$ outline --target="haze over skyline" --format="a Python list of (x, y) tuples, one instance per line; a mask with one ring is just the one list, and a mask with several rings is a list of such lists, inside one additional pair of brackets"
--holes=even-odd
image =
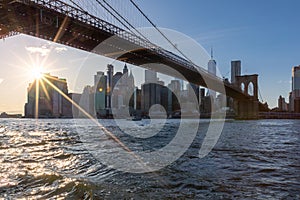
[[(182, 1), (157, 1), (136, 0), (136, 2), (148, 16), (157, 26), (174, 30), (185, 34), (194, 39), (208, 51), (214, 47), (214, 58), (222, 76), (230, 78), (230, 60), (242, 60), (242, 74), (259, 74), (259, 86), (264, 102), (268, 102), (271, 108), (277, 106), (277, 98), (281, 95), (286, 98), (291, 89), (291, 71), (292, 67), (300, 64), (299, 57), (300, 38), (298, 34), (300, 30), (298, 24), (300, 20), (298, 13), (300, 2), (296, 0), (285, 1), (281, 0), (257, 1), (240, 1), (236, 0), (224, 1), (198, 1), (194, 0), (187, 3)], [(28, 72), (33, 62), (40, 63), (46, 59), (45, 65), (53, 75), (66, 78), (72, 91), (82, 91), (84, 85), (93, 83), (92, 75), (99, 71), (106, 71), (106, 66), (112, 60), (98, 56), (93, 55), (61, 45), (53, 44), (46, 41), (27, 36), (21, 35), (9, 38), (0, 42), (0, 90), (1, 94), (0, 107), (0, 112), (23, 113), (23, 108), (26, 101), (26, 90), (29, 83), (33, 81)], [(90, 77), (90, 82), (78, 84), (78, 76), (74, 75), (79, 73), (83, 76)], [(134, 67), (135, 74), (144, 73), (141, 68)], [(116, 71), (120, 71), (123, 65), (116, 63)], [(82, 69), (83, 64), (90, 67)], [(181, 41), (172, 41), (176, 44)]]

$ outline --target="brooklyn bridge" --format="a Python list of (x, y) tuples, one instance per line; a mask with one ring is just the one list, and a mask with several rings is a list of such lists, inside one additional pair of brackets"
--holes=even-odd
[[(237, 76), (234, 84), (228, 82), (210, 73), (200, 66), (198, 66), (183, 53), (176, 46), (169, 41), (180, 54), (175, 54), (153, 43), (132, 24), (129, 21), (126, 16), (115, 10), (113, 6), (107, 1), (101, 1), (95, 0), (93, 4), (87, 2), (67, 0), (66, 1), (52, 0), (0, 0), (0, 37), (4, 38), (19, 34), (25, 34), (51, 41), (82, 50), (111, 58), (138, 66), (147, 66), (147, 68), (165, 74), (179, 78), (177, 73), (173, 73), (163, 67), (157, 67), (157, 65), (170, 67), (176, 71), (181, 75), (189, 82), (227, 95), (234, 99), (234, 108), (236, 112), (236, 117), (240, 119), (257, 119), (259, 115), (259, 109), (262, 105), (258, 99), (258, 74), (253, 75)], [(136, 10), (159, 32), (168, 40), (168, 39), (143, 12), (134, 1), (129, 1)], [(104, 11), (115, 18), (116, 23), (110, 22), (98, 13), (97, 10)], [(247, 89), (249, 84), (253, 84), (253, 92), (250, 96)], [(242, 90), (241, 85), (245, 86), (246, 90)], [(101, 43), (101, 48), (96, 47)], [(113, 41), (108, 39), (114, 37)]]

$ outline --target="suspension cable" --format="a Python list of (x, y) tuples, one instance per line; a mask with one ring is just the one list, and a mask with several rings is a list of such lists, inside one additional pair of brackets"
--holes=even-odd
[(72, 0), (69, 1), (74, 4), (76, 7), (85, 12), (86, 12), (80, 5), (76, 3)]
[(139, 7), (133, 0), (130, 0), (130, 1), (134, 6), (147, 20), (164, 38), (170, 43), (173, 48), (177, 50), (183, 57), (189, 61), (192, 65), (197, 66), (194, 62), (185, 55), (178, 47), (174, 44), (173, 43), (159, 28), (153, 23)]
[(136, 35), (129, 27), (125, 24), (115, 15), (105, 6), (102, 4), (104, 3), (102, 3), (98, 0), (95, 1), (102, 7), (111, 15), (120, 23), (133, 34)]
[[(172, 47), (178, 51), (183, 57), (189, 61), (192, 65), (197, 66), (194, 62), (185, 55), (168, 37), (155, 25), (146, 15), (138, 6), (133, 0), (130, 0), (130, 1), (134, 6), (147, 20), (166, 40), (170, 43)], [(104, 0), (102, 1), (111, 9), (122, 19), (132, 28), (138, 33), (146, 40), (151, 43), (153, 43), (139, 31), (123, 17), (110, 5)], [(98, 0), (95, 1), (102, 7), (111, 15), (128, 30), (135, 35), (136, 35), (130, 28), (113, 13), (105, 6)], [(69, 0), (80, 9), (86, 12), (83, 8), (72, 0)]]
[(262, 101), (263, 102), (264, 102), (263, 97), (262, 98), (260, 87), (258, 85), (258, 89), (260, 97)]
[[(108, 9), (98, 0), (96, 0), (99, 5), (103, 8), (111, 15), (118, 20), (121, 24), (135, 35), (129, 27), (125, 24), (117, 17)], [(72, 0), (69, 1), (74, 4), (76, 6), (81, 10), (85, 12), (87, 11), (83, 9), (80, 5), (76, 3)]]
[(147, 37), (146, 37), (138, 30), (126, 19), (116, 10), (108, 3), (107, 2), (106, 0), (102, 0), (110, 9), (114, 11), (114, 13), (115, 13), (123, 20), (133, 29), (141, 36), (146, 40), (151, 43)]

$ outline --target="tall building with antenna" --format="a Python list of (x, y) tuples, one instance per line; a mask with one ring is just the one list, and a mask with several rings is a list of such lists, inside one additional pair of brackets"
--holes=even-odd
[(216, 62), (213, 57), (213, 48), (211, 48), (211, 57), (208, 63), (208, 72), (214, 75), (216, 75)]
[[(216, 76), (216, 64), (217, 66), (216, 62), (213, 57), (213, 48), (211, 48), (211, 57), (208, 63), (208, 72), (213, 75)], [(212, 90), (208, 90), (208, 95), (210, 95), (214, 100), (216, 97), (216, 92)]]

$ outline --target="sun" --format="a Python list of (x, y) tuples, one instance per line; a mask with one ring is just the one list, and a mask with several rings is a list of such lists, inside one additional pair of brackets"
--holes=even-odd
[(33, 68), (32, 68), (30, 73), (33, 78), (37, 80), (41, 79), (44, 75), (43, 71), (41, 67), (35, 67)]

